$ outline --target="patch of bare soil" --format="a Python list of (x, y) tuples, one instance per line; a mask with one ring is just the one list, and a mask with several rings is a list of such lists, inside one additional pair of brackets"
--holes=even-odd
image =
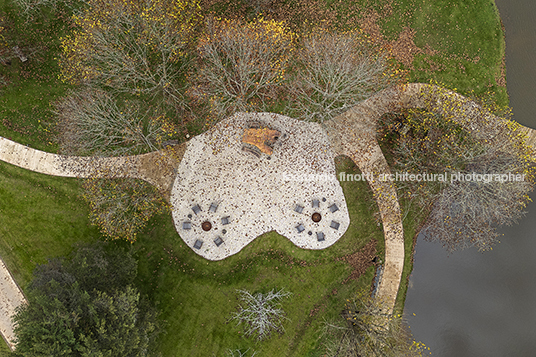
[(177, 170), (184, 154), (186, 149), (186, 143), (184, 143), (179, 145), (171, 146), (159, 152), (155, 152), (140, 156), (140, 165), (138, 169), (142, 176), (150, 178), (160, 190), (162, 190), (166, 199), (170, 196), (171, 189), (175, 179)]
[(408, 27), (404, 27), (396, 40), (388, 41), (385, 38), (382, 33), (381, 28), (378, 24), (378, 21), (381, 17), (392, 16), (392, 9), (389, 2), (380, 15), (375, 10), (367, 10), (366, 14), (359, 22), (361, 29), (366, 33), (379, 45), (387, 49), (395, 59), (406, 66), (406, 68), (411, 69), (415, 55), (423, 53), (430, 55), (438, 53), (427, 46), (423, 49), (422, 49), (415, 45), (414, 39), (416, 31)]
[(357, 280), (361, 275), (365, 273), (366, 269), (370, 266), (374, 264), (373, 261), (376, 256), (376, 240), (372, 239), (360, 250), (350, 255), (345, 256), (337, 259), (338, 260), (342, 260), (347, 262), (353, 269), (352, 273), (343, 281), (343, 285), (344, 284), (351, 280)]
[(498, 74), (495, 79), (498, 86), (506, 87), (506, 72), (505, 57), (504, 55), (501, 61), (500, 70), (499, 76)]

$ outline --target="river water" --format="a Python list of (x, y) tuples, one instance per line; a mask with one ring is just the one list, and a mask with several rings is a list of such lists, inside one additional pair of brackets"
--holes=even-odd
[[(531, 203), (527, 208), (528, 213), (519, 224), (502, 229), (503, 236), (500, 243), (491, 251), (481, 253), (474, 249), (454, 253), (449, 256), (440, 244), (426, 242), (419, 236), (416, 248), (414, 270), (411, 276), (405, 307), (405, 311), (415, 338), (429, 346), (434, 356), (471, 357), (530, 357), (536, 356), (536, 203)], [(506, 50), (507, 86), (515, 121), (536, 129), (536, 0), (496, 0), (506, 31)], [(532, 193), (532, 199), (536, 202), (536, 193)]]

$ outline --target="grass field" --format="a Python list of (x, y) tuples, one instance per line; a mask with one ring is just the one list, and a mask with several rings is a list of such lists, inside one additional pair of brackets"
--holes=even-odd
[[(406, 27), (415, 30), (414, 41), (417, 48), (414, 52), (413, 68), (406, 66), (410, 71), (409, 82), (428, 82), (432, 80), (442, 83), (464, 95), (483, 95), (488, 91), (492, 93), (495, 100), (503, 105), (509, 104), (506, 88), (501, 81), (501, 69), (504, 52), (504, 36), (497, 8), (493, 0), (442, 0), (436, 1), (420, 0), (398, 1), (399, 6), (391, 5), (393, 9), (392, 15), (381, 16), (378, 23), (385, 32), (385, 37), (390, 40), (396, 40)], [(376, 4), (377, 11), (381, 13), (382, 6)], [(384, 1), (374, 1), (375, 4), (387, 3)]]
[[(321, 330), (323, 321), (337, 318), (347, 298), (351, 298), (359, 287), (370, 288), (375, 269), (371, 267), (357, 280), (345, 281), (352, 272), (352, 265), (338, 258), (357, 252), (371, 240), (377, 240), (378, 255), (383, 255), (383, 233), (377, 219), (377, 209), (367, 185), (362, 182), (342, 183), (352, 221), (347, 233), (334, 246), (322, 251), (301, 250), (279, 235), (270, 233), (260, 237), (238, 254), (220, 262), (209, 262), (194, 254), (182, 241), (175, 231), (169, 214), (154, 217), (132, 247), (140, 261), (137, 285), (158, 307), (163, 328), (158, 342), (162, 356), (223, 356), (227, 349), (248, 348), (259, 352), (259, 356), (320, 356)], [(328, 16), (343, 26), (378, 26), (382, 42), (401, 45), (396, 48), (414, 58), (412, 65), (405, 65), (409, 81), (437, 80), (464, 94), (482, 95), (489, 90), (497, 103), (507, 103), (506, 88), (498, 85), (504, 48), (503, 35), (494, 3), (490, 0), (462, 0), (428, 1), (419, 0), (338, 2), (323, 0), (314, 4), (322, 9), (333, 9), (335, 15), (320, 11), (306, 16)], [(103, 239), (97, 229), (89, 225), (87, 204), (81, 199), (80, 185), (76, 180), (59, 178), (29, 172), (0, 162), (0, 254), (23, 289), (28, 285), (35, 264), (46, 262), (47, 258), (69, 254), (74, 244)], [(13, 45), (33, 47), (36, 52), (26, 64), (14, 59), (11, 66), (0, 65), (0, 74), (9, 80), (9, 86), (0, 89), (0, 135), (32, 147), (52, 152), (58, 151), (53, 131), (55, 120), (51, 104), (70, 88), (59, 81), (57, 59), (60, 36), (69, 30), (62, 18), (56, 15), (25, 24), (7, 0), (0, 0), (0, 16)], [(285, 288), (294, 294), (282, 303), (289, 319), (285, 324), (286, 333), (261, 344), (243, 337), (243, 330), (228, 320), (238, 304), (235, 289), (265, 291), (275, 288)], [(406, 281), (412, 269), (413, 238), (422, 218), (410, 212), (404, 221), (406, 248), (406, 259), (397, 307), (402, 310), (407, 286)], [(412, 42), (397, 41), (406, 27), (415, 30)], [(348, 173), (357, 169), (350, 162), (341, 159), (337, 168)], [(8, 348), (0, 344), (0, 354)], [(131, 245), (124, 242), (115, 242), (119, 245)]]
[[(328, 249), (320, 251), (308, 251), (297, 248), (285, 238), (273, 232), (260, 237), (236, 255), (219, 262), (209, 262), (191, 252), (174, 232), (170, 219), (166, 216), (154, 221), (144, 242), (135, 247), (140, 261), (140, 284), (145, 292), (159, 305), (167, 333), (161, 340), (162, 352), (167, 356), (210, 356), (212, 352), (219, 357), (228, 348), (249, 348), (262, 351), (261, 355), (281, 355), (306, 356), (316, 344), (320, 327), (323, 319), (335, 319), (340, 312), (341, 300), (350, 297), (359, 284), (366, 286), (370, 284), (374, 269), (369, 269), (361, 281), (349, 281), (342, 285), (353, 269), (345, 262), (336, 259), (358, 251), (371, 239), (381, 241), (382, 234), (373, 217), (371, 193), (363, 182), (343, 187), (350, 203), (349, 208), (353, 219), (348, 231), (338, 243)], [(283, 287), (292, 292), (293, 296), (282, 304), (290, 320), (285, 325), (286, 333), (259, 344), (242, 337), (243, 329), (228, 321), (232, 312), (237, 310), (236, 289), (265, 292), (275, 287)]]
[[(348, 201), (352, 222), (347, 232), (336, 245), (321, 251), (308, 251), (299, 249), (283, 237), (273, 233), (260, 237), (238, 254), (220, 262), (209, 262), (193, 253), (175, 232), (170, 215), (163, 215), (152, 220), (146, 233), (142, 234), (133, 247), (140, 262), (138, 285), (159, 308), (165, 332), (158, 341), (164, 356), (200, 356), (221, 355), (229, 348), (253, 348), (260, 351), (280, 351), (288, 355), (305, 356), (315, 346), (323, 318), (335, 319), (340, 311), (342, 302), (349, 298), (359, 285), (369, 287), (375, 270), (371, 267), (360, 281), (349, 281), (342, 285), (353, 269), (347, 262), (335, 259), (359, 251), (370, 239), (382, 241), (382, 233), (373, 216), (376, 209), (368, 186), (364, 182), (344, 183), (343, 188)], [(75, 180), (54, 178), (30, 172), (2, 163), (0, 167), (0, 195), (2, 202), (0, 213), (0, 252), (23, 290), (31, 278), (31, 272), (36, 263), (45, 263), (47, 258), (69, 254), (73, 244), (101, 239), (95, 228), (89, 226), (87, 208), (78, 195), (78, 186)], [(252, 291), (266, 291), (275, 288), (284, 287), (295, 295), (283, 304), (290, 320), (285, 325), (287, 332), (260, 345), (242, 337), (239, 328), (228, 322), (231, 312), (236, 310), (236, 289), (248, 289)], [(342, 162), (340, 168), (350, 173), (353, 167), (347, 162)], [(124, 242), (115, 242), (120, 245), (130, 245)]]

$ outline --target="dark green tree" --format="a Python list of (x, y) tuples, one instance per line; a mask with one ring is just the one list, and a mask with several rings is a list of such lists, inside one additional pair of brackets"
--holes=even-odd
[(123, 356), (150, 356), (151, 341), (155, 337), (157, 329), (154, 310), (140, 297), (140, 294), (132, 284), (136, 275), (137, 263), (130, 254), (122, 251), (108, 249), (102, 244), (78, 248), (68, 260), (55, 259), (37, 267), (27, 293), (29, 304), (21, 307), (14, 318), (17, 341), (16, 356), (100, 356), (104, 357)]

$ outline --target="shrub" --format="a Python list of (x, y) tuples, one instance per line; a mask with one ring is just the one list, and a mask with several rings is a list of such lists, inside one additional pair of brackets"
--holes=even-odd
[(244, 323), (247, 327), (246, 336), (256, 335), (258, 340), (262, 340), (268, 338), (273, 331), (283, 334), (284, 330), (282, 323), (284, 318), (284, 311), (281, 309), (279, 301), (292, 295), (283, 289), (277, 290), (273, 289), (266, 294), (260, 293), (252, 294), (245, 290), (238, 290), (240, 299), (242, 303), (239, 307), (239, 312), (233, 314), (233, 319), (237, 320), (239, 324)]
[(85, 180), (83, 186), (85, 190), (84, 197), (90, 206), (90, 218), (93, 223), (99, 226), (105, 235), (114, 239), (125, 239), (132, 242), (136, 240), (137, 233), (142, 230), (152, 216), (165, 212), (169, 207), (157, 189), (144, 181), (133, 179), (105, 179), (96, 178)]

